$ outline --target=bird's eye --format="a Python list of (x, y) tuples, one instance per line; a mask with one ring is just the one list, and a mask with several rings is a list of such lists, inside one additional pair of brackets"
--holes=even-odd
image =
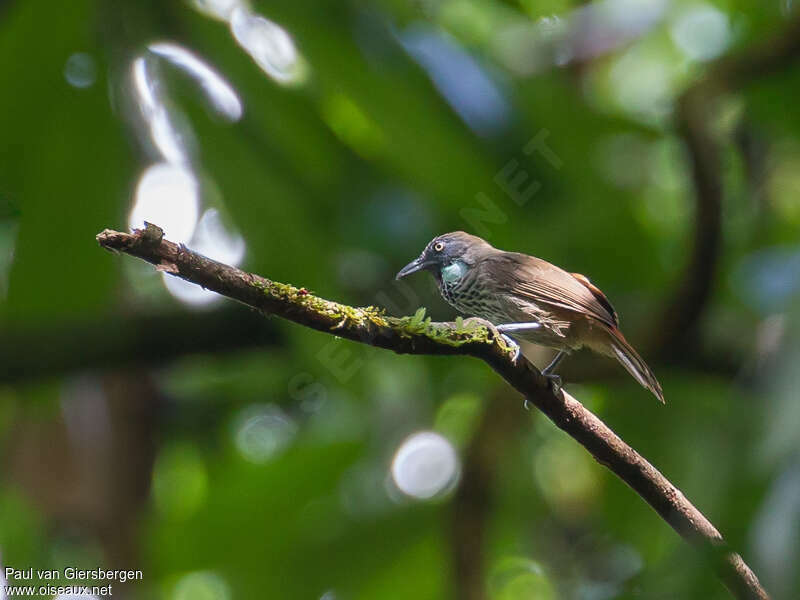
[(434, 246), (434, 250), (438, 252), (441, 252), (444, 248), (445, 244), (442, 242), (437, 242)]

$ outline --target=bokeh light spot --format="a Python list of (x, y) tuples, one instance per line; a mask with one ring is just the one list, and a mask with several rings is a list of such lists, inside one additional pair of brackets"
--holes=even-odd
[(194, 232), (197, 223), (199, 208), (199, 184), (193, 173), (183, 166), (166, 163), (158, 163), (147, 168), (141, 176), (136, 188), (134, 205), (129, 218), (129, 227), (141, 229), (146, 221), (159, 225), (170, 240), (179, 243), (188, 243)]
[(201, 571), (187, 574), (180, 579), (175, 586), (172, 600), (229, 600), (231, 596), (230, 588), (226, 581), (219, 574), (208, 571)]
[(616, 102), (622, 109), (638, 119), (648, 123), (658, 123), (668, 114), (672, 107), (672, 96), (676, 66), (668, 61), (668, 57), (658, 51), (634, 46), (615, 60), (610, 72), (610, 79)]
[(703, 61), (718, 57), (728, 46), (731, 39), (731, 31), (727, 15), (710, 5), (704, 3), (693, 5), (680, 14), (670, 28), (670, 34), (674, 42), (690, 59)]
[(242, 6), (236, 6), (230, 16), (230, 26), (232, 34), (241, 47), (247, 51), (259, 67), (269, 76), (280, 83), (286, 84), (301, 82), (304, 78), (304, 64), (299, 55), (291, 37), (282, 27), (260, 15), (254, 14)]
[(524, 557), (507, 557), (502, 559), (492, 568), (488, 583), (491, 600), (554, 600), (556, 596), (554, 587), (539, 564)]
[(460, 464), (454, 448), (450, 442), (440, 434), (432, 432), (419, 432), (408, 437), (400, 446), (396, 452), (392, 462), (391, 473), (394, 484), (406, 495), (420, 499), (430, 499), (449, 491), (457, 482), (460, 471)]
[[(215, 209), (209, 209), (204, 212), (197, 225), (189, 245), (195, 251), (209, 258), (231, 265), (238, 265), (244, 257), (246, 246), (244, 238), (231, 228), (227, 228), (222, 219), (220, 212)], [(167, 273), (162, 273), (164, 284), (170, 294), (180, 301), (195, 308), (208, 307), (222, 300), (223, 297), (215, 292), (208, 290)]]
[(242, 0), (190, 0), (193, 7), (200, 12), (208, 16), (224, 21), (228, 21), (234, 9), (243, 6), (247, 6), (247, 3)]
[(231, 121), (237, 121), (243, 116), (243, 107), (240, 99), (231, 85), (215, 70), (193, 53), (176, 44), (167, 42), (161, 42), (148, 45), (148, 50), (154, 54), (163, 58), (182, 70), (195, 80), (200, 86), (217, 112)]
[(131, 79), (141, 117), (146, 125), (148, 137), (159, 158), (172, 163), (188, 163), (187, 141), (192, 139), (191, 133), (186, 127), (180, 128), (175, 125), (176, 110), (170, 112), (165, 105), (161, 92), (161, 83), (155, 72), (155, 66), (152, 59), (144, 56), (138, 56), (131, 65)]
[(97, 70), (94, 58), (90, 54), (83, 52), (78, 52), (73, 54), (67, 59), (64, 69), (64, 76), (68, 83), (74, 87), (79, 88), (87, 88), (91, 86), (96, 82)]
[(445, 99), (470, 128), (480, 135), (490, 135), (498, 133), (508, 124), (511, 114), (511, 108), (498, 84), (494, 82), (482, 65), (452, 39), (426, 27), (416, 26), (410, 28), (401, 34), (400, 39), (404, 48), (427, 72), (430, 78)]
[(252, 405), (241, 412), (236, 419), (234, 436), (236, 447), (244, 458), (253, 463), (265, 463), (275, 456), (290, 444), (297, 431), (297, 425), (278, 407), (274, 405)]
[(231, 265), (238, 265), (245, 256), (246, 245), (243, 237), (231, 227), (227, 227), (223, 220), (221, 213), (216, 209), (212, 208), (204, 212), (197, 225), (191, 244), (193, 249), (207, 257)]

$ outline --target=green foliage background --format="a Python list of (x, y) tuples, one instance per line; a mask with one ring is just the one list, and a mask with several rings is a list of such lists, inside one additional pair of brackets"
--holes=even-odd
[[(3, 442), (0, 475), (0, 559), (4, 566), (142, 568), (146, 578), (125, 590), (131, 598), (396, 599), (457, 597), (457, 528), (485, 526), (483, 571), (487, 598), (725, 598), (727, 593), (705, 564), (632, 492), (538, 413), (529, 411), (486, 367), (468, 359), (394, 356), (276, 321), (243, 336), (224, 324), (255, 318), (225, 303), (198, 311), (173, 300), (150, 270), (99, 250), (93, 236), (105, 227), (125, 229), (138, 175), (150, 161), (127, 117), (125, 78), (131, 59), (153, 40), (170, 40), (188, 47), (223, 73), (244, 100), (245, 118), (232, 125), (211, 114), (193, 86), (165, 69), (171, 98), (195, 131), (197, 170), (212, 183), (213, 200), (246, 241), (245, 268), (350, 304), (367, 305), (389, 298), (409, 314), (423, 304), (437, 320), (455, 317), (422, 277), (411, 282), (417, 297), (412, 304), (392, 282), (394, 273), (439, 232), (471, 228), (464, 211), (481, 207), (476, 194), (489, 196), (503, 216), (487, 225), (493, 245), (537, 255), (591, 277), (615, 303), (628, 337), (645, 348), (690, 259), (695, 206), (688, 159), (671, 110), (680, 92), (706, 73), (707, 65), (684, 56), (669, 29), (692, 2), (671, 2), (663, 21), (627, 44), (584, 62), (521, 76), (501, 60), (495, 45), (499, 31), (574, 10), (581, 3), (481, 0), (254, 2), (253, 8), (290, 32), (307, 67), (307, 80), (286, 87), (265, 76), (221, 24), (179, 1), (0, 1), (0, 426)], [(776, 597), (791, 598), (800, 585), (800, 403), (798, 397), (800, 254), (800, 134), (798, 69), (790, 66), (724, 94), (709, 126), (722, 149), (723, 233), (719, 271), (690, 348), (652, 361), (668, 400), (662, 408), (620, 370), (567, 385), (570, 390), (684, 491), (742, 553)], [(458, 522), (457, 493), (429, 503), (403, 498), (387, 484), (391, 457), (407, 434), (432, 428), (450, 437), (464, 462), (477, 431), (493, 411), (507, 411), (494, 438), (484, 523)], [(441, 36), (481, 65), (507, 105), (507, 118), (488, 135), (475, 134), (398, 40), (413, 30)], [(730, 54), (745, 52), (787, 27), (787, 2), (712, 1), (731, 27)], [(252, 410), (270, 410), (283, 425), (262, 461), (247, 460), (236, 438)], [(520, 207), (495, 183), (495, 175), (513, 159), (542, 187)], [(643, 116), (626, 106), (621, 85), (638, 89), (657, 84), (664, 89), (665, 110)], [(67, 84), (64, 63), (75, 52), (86, 52), (96, 61), (96, 82), (85, 90)], [(561, 167), (521, 149), (543, 129)], [(192, 342), (213, 320), (220, 333), (198, 353)], [(581, 353), (567, 364), (568, 373), (605, 364)], [(180, 335), (185, 343), (162, 360), (157, 349)]]

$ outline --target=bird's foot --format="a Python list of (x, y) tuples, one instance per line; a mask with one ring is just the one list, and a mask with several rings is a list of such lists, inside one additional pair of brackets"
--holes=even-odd
[(497, 332), (498, 331), (495, 325), (486, 319), (480, 317), (476, 317), (472, 316), (474, 317), (469, 317), (463, 320), (463, 323), (466, 327), (471, 328), (484, 327), (488, 329), (493, 332)]
[(553, 393), (557, 395), (562, 387), (562, 381), (561, 377), (553, 372), (566, 355), (566, 351), (559, 351), (549, 364), (548, 364), (540, 373), (550, 381)]
[(553, 373), (542, 371), (542, 375), (549, 380), (552, 390), (555, 395), (558, 395), (561, 390), (563, 386), (562, 378), (558, 375)]
[(464, 324), (469, 326), (484, 327), (493, 333), (496, 337), (501, 339), (510, 349), (514, 350), (514, 355), (512, 359), (512, 363), (516, 364), (521, 354), (521, 349), (518, 343), (509, 336), (504, 333), (500, 326), (496, 326), (488, 320), (478, 317), (471, 317), (464, 320)]
[[(546, 372), (542, 370), (542, 375), (549, 381), (552, 391), (554, 395), (558, 395), (562, 388), (562, 380), (559, 375)], [(529, 399), (525, 398), (523, 405), (525, 410), (531, 410), (533, 403)]]
[(500, 333), (503, 338), (511, 347), (516, 349), (514, 360), (515, 365), (520, 355), (521, 351), (518, 343), (509, 336), (510, 333), (523, 332), (539, 329), (541, 327), (541, 323), (537, 322), (526, 322), (522, 323), (506, 323), (497, 325), (496, 328)]
[(514, 355), (512, 359), (513, 364), (517, 365), (516, 364), (521, 354), (521, 348), (519, 344), (513, 339), (505, 334), (501, 333), (499, 335), (508, 347), (514, 350)]

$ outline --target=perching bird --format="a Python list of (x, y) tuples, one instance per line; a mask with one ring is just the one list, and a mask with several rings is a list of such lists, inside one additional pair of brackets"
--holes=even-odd
[(397, 275), (397, 280), (419, 270), (428, 270), (434, 275), (443, 298), (463, 314), (489, 320), (502, 334), (558, 350), (558, 354), (541, 373), (560, 383), (553, 371), (565, 354), (583, 347), (618, 360), (637, 381), (664, 403), (662, 389), (653, 372), (621, 333), (616, 312), (604, 294), (583, 275), (567, 272), (541, 259), (523, 254), (498, 250), (479, 237), (459, 231), (441, 235), (433, 239), (418, 258), (407, 265)]

